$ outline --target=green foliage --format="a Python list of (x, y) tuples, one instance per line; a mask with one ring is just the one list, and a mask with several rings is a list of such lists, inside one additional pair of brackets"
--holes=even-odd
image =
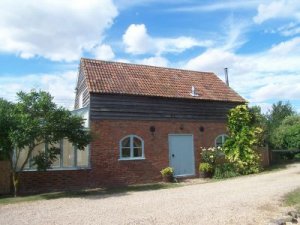
[(269, 146), (273, 149), (277, 147), (278, 147), (278, 143), (276, 143), (276, 136), (277, 130), (285, 118), (289, 116), (295, 115), (295, 110), (294, 112), (293, 108), (289, 102), (284, 103), (280, 101), (275, 104), (272, 105), (272, 109), (270, 110), (266, 116), (267, 118), (267, 123), (268, 135), (267, 139)]
[(201, 151), (201, 164), (204, 163), (210, 163), (211, 165), (215, 165), (216, 161), (225, 154), (222, 152), (222, 148), (220, 146), (218, 147), (202, 148)]
[(173, 174), (174, 172), (172, 167), (167, 167), (163, 169), (160, 171), (160, 172), (163, 177), (166, 176), (173, 176)]
[[(18, 98), (18, 102), (13, 104), (3, 100), (0, 101), (0, 120), (1, 124), (0, 128), (1, 136), (0, 148), (2, 153), (1, 155), (9, 156), (12, 172), (13, 182), (15, 189), (15, 194), (18, 181), (18, 172), (22, 171), (28, 160), (30, 155), (35, 147), (42, 143), (46, 143), (52, 145), (65, 138), (69, 139), (78, 149), (83, 150), (86, 145), (88, 145), (91, 140), (91, 135), (84, 127), (84, 120), (77, 116), (72, 115), (71, 112), (63, 108), (59, 108), (53, 103), (53, 99), (49, 93), (42, 91), (32, 91), (28, 93), (20, 92), (17, 94)], [(49, 168), (54, 159), (54, 155), (58, 151), (51, 147), (48, 152), (44, 153), (34, 158), (35, 162), (33, 163), (37, 164), (39, 169), (45, 170)], [(17, 166), (20, 153), (24, 148), (28, 149), (27, 157), (24, 163), (18, 169)], [(5, 142), (1, 139), (5, 138)]]
[(294, 159), (295, 159), (299, 160), (300, 158), (300, 153), (298, 153), (294, 155)]
[(258, 136), (263, 130), (259, 127), (255, 126), (253, 122), (253, 116), (250, 112), (247, 105), (240, 105), (230, 110), (228, 120), (229, 137), (226, 141), (224, 145), (224, 152), (228, 160), (236, 166), (238, 173), (242, 174), (246, 174), (255, 173), (259, 172), (260, 166), (258, 153), (254, 150), (257, 145), (259, 141)]
[(6, 160), (10, 158), (11, 156), (11, 149), (13, 148), (13, 144), (10, 138), (9, 137), (11, 131), (15, 129), (16, 129), (16, 120), (14, 117), (14, 109), (15, 105), (1, 98), (0, 99), (0, 160)]
[(222, 179), (226, 178), (235, 177), (240, 175), (237, 171), (235, 165), (231, 163), (222, 163), (224, 164), (220, 164), (215, 167), (214, 174), (213, 178), (218, 179)]
[(199, 167), (199, 171), (202, 172), (212, 172), (214, 170), (213, 165), (210, 164), (210, 163), (202, 162), (204, 163), (200, 163)]
[(273, 147), (276, 149), (300, 149), (300, 117), (299, 115), (295, 115), (293, 116), (289, 116), (284, 119), (279, 127), (274, 130), (272, 138)]
[(50, 168), (51, 168), (52, 165), (57, 158), (57, 154), (59, 154), (60, 150), (59, 148), (52, 147), (47, 150), (47, 152), (41, 152), (37, 155), (33, 157), (33, 165), (36, 165), (38, 171), (45, 171)]
[(267, 118), (263, 113), (262, 115), (261, 108), (258, 106), (251, 106), (253, 107), (249, 107), (249, 112), (251, 116), (252, 120), (251, 119), (251, 124), (256, 127), (260, 127), (262, 129), (260, 133), (258, 134), (257, 135), (257, 145), (260, 146), (264, 146), (267, 144), (268, 136), (268, 122)]
[(300, 150), (298, 149), (293, 149), (289, 150), (272, 150), (272, 160), (275, 162), (280, 162), (282, 160), (293, 160), (294, 158), (297, 159), (299, 158)]

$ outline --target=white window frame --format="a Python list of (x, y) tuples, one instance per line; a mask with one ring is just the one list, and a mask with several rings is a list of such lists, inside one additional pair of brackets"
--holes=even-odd
[(225, 137), (228, 138), (228, 135), (226, 134), (222, 134), (218, 135), (215, 139), (215, 147), (217, 147), (217, 139), (221, 137), (222, 139), (222, 146), (221, 147), (224, 145), (225, 141)]
[(83, 108), (83, 92), (80, 93), (78, 99), (79, 97), (78, 102), (78, 108)]
[[(120, 140), (119, 145), (119, 151), (120, 157), (119, 155), (119, 160), (143, 160), (145, 159), (144, 150), (144, 142), (142, 138), (136, 135), (127, 135)], [(142, 149), (142, 156), (140, 157), (133, 157), (134, 150), (133, 143), (133, 139), (136, 138), (140, 140), (141, 141)], [(122, 143), (126, 138), (130, 138), (130, 157), (122, 157)]]
[[(85, 150), (82, 151), (88, 151), (87, 153), (88, 161), (88, 165), (84, 166), (78, 166), (77, 163), (77, 150), (78, 150), (76, 146), (73, 145), (72, 144), (74, 153), (73, 166), (65, 166), (63, 163), (64, 148), (63, 144), (63, 140), (57, 143), (60, 145), (60, 151), (59, 155), (60, 161), (60, 165), (58, 166), (51, 166), (51, 168), (47, 169), (47, 171), (58, 170), (72, 170), (89, 169), (91, 168), (90, 159), (90, 153), (91, 155), (90, 149), (90, 145), (87, 145)], [(28, 161), (28, 166), (25, 167), (23, 171), (37, 171), (37, 169), (32, 167), (32, 162), (31, 162), (33, 158), (31, 154), (30, 155)], [(48, 144), (44, 143), (43, 142), (45, 151), (49, 150), (48, 149)]]

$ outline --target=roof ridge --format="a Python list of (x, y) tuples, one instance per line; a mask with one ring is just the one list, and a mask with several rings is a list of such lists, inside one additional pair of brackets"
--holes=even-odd
[(119, 62), (115, 61), (106, 60), (94, 59), (83, 57), (81, 57), (81, 60), (96, 61), (94, 62), (100, 63), (100, 62), (116, 64), (121, 64), (137, 66), (141, 66), (154, 68), (167, 69), (181, 71), (186, 71), (199, 73), (208, 74), (213, 74), (217, 76), (214, 72), (208, 71), (201, 71), (186, 69), (177, 68), (169, 67), (157, 66), (149, 65), (134, 63)]

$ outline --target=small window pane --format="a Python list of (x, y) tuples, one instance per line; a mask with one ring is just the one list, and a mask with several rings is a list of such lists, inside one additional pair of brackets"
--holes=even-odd
[(215, 143), (217, 148), (218, 147), (220, 146), (221, 148), (223, 146), (225, 142), (228, 137), (227, 135), (221, 135), (217, 137), (215, 142), (217, 143)]
[(63, 142), (63, 166), (66, 167), (74, 167), (74, 147), (72, 143), (67, 140), (69, 139), (64, 139)]
[(134, 157), (142, 157), (142, 148), (134, 148)]
[[(26, 147), (25, 149), (17, 150), (16, 151), (16, 155), (19, 154), (19, 157), (17, 163), (17, 168), (19, 168), (19, 170), (25, 161), (28, 153), (28, 148)], [(26, 163), (24, 168), (27, 169), (29, 168), (29, 161), (26, 162), (28, 163)]]
[(122, 148), (122, 156), (123, 158), (128, 157), (130, 157), (130, 148)]
[(135, 137), (132, 139), (134, 140), (133, 143), (133, 147), (137, 147), (141, 148), (142, 147), (142, 143), (141, 140)]
[(122, 141), (122, 147), (130, 147), (130, 137), (127, 138)]
[(87, 147), (86, 146), (84, 150), (81, 150), (77, 149), (77, 166), (82, 167), (87, 167), (88, 165), (88, 164), (89, 148)]
[(37, 165), (32, 165), (34, 164), (33, 157), (39, 155), (40, 153), (45, 151), (45, 145), (46, 144), (42, 143), (38, 145), (37, 145), (32, 152), (31, 155), (30, 168), (36, 169), (37, 167)]

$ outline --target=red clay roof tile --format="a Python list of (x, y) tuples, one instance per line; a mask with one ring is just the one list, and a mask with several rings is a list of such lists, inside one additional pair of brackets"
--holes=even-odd
[[(80, 66), (86, 78), (88, 88), (90, 92), (97, 93), (138, 95), (143, 96), (152, 96), (174, 98), (180, 98), (223, 101), (244, 102), (246, 101), (229, 87), (213, 73), (193, 71), (160, 67), (105, 61), (88, 59), (82, 58)], [(191, 96), (192, 86), (194, 86), (198, 96)]]

